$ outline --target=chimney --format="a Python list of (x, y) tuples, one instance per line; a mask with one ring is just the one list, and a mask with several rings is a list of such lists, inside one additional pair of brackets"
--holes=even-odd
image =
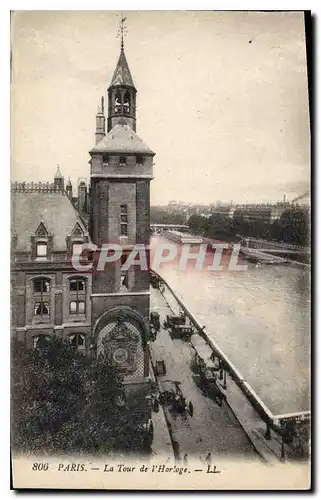
[(81, 215), (85, 215), (87, 212), (87, 187), (85, 181), (80, 181), (78, 185), (78, 210)]
[(72, 186), (70, 178), (68, 178), (68, 181), (66, 185), (66, 191), (67, 195), (71, 201), (72, 199)]
[(105, 136), (105, 123), (106, 121), (104, 113), (104, 98), (102, 95), (101, 101), (101, 105), (100, 109), (99, 106), (97, 111), (96, 118), (96, 129), (95, 138), (96, 144), (100, 142)]

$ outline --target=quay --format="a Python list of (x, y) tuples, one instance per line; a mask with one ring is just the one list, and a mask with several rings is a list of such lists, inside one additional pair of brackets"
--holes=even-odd
[[(280, 461), (294, 461), (307, 458), (309, 451), (308, 439), (299, 450), (292, 444), (286, 443), (280, 431), (280, 424), (289, 421), (302, 423), (309, 422), (311, 412), (300, 412), (289, 415), (273, 415), (221, 349), (206, 334), (205, 327), (199, 324), (195, 318), (167, 282), (156, 273), (152, 273), (160, 279), (161, 287), (151, 288), (151, 310), (159, 313), (161, 321), (161, 328), (156, 337), (155, 341), (150, 343), (150, 351), (153, 364), (160, 360), (164, 360), (166, 367), (166, 374), (156, 378), (161, 391), (162, 380), (172, 379), (180, 381), (182, 391), (188, 402), (192, 401), (194, 408), (194, 415), (185, 417), (178, 414), (175, 418), (165, 406), (164, 411), (172, 440), (177, 443), (178, 455), (181, 459), (185, 453), (205, 456), (209, 452), (213, 455), (241, 456), (245, 458), (262, 460), (269, 463)], [(195, 383), (192, 362), (195, 351), (194, 346), (200, 343), (197, 338), (202, 340), (207, 347), (206, 359), (210, 357), (211, 353), (218, 357), (224, 372), (224, 380), (227, 398), (221, 407), (214, 401), (206, 397)], [(193, 334), (190, 340), (173, 339), (163, 324), (168, 314), (178, 314), (182, 309), (193, 328)]]
[(288, 264), (289, 260), (279, 256), (275, 255), (268, 254), (260, 250), (249, 248), (241, 247), (240, 253), (244, 255), (245, 259), (249, 261), (249, 262), (266, 264), (269, 265), (281, 265)]

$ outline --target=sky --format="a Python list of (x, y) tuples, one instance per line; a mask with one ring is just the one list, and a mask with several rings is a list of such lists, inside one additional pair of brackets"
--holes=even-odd
[[(151, 204), (166, 204), (172, 200), (195, 203), (235, 202), (233, 203), (273, 202), (282, 200), (284, 193), (289, 201), (309, 189), (310, 157), (310, 142), (306, 55), (303, 14), (299, 12), (130, 11), (125, 13), (127, 29), (125, 53), (137, 91), (137, 133), (155, 153), (154, 179), (151, 184)], [(52, 181), (58, 164), (66, 180), (70, 177), (75, 189), (79, 177), (90, 179), (88, 152), (95, 144), (95, 114), (102, 95), (106, 95), (120, 53), (120, 40), (116, 38), (121, 12), (105, 11), (17, 11), (12, 15), (11, 32), (12, 61), (11, 110), (11, 176), (14, 181)]]

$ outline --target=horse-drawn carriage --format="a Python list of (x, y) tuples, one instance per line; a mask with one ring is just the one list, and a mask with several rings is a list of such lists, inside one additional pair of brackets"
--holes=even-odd
[(200, 388), (205, 395), (211, 398), (217, 402), (219, 406), (222, 406), (222, 402), (226, 399), (226, 392), (223, 388), (218, 379), (217, 375), (212, 368), (205, 367), (200, 370)]
[(192, 334), (193, 330), (192, 326), (186, 323), (186, 316), (182, 313), (178, 315), (167, 315), (164, 324), (165, 329), (169, 329), (173, 338), (178, 338), (188, 340)]
[[(223, 401), (226, 400), (226, 383), (224, 370), (220, 361), (219, 358), (213, 359), (213, 351), (204, 339), (198, 335), (193, 335), (191, 338), (191, 343), (195, 352), (193, 362), (193, 370), (197, 376), (197, 384), (202, 391), (206, 396), (211, 398), (221, 406)], [(223, 378), (223, 384), (221, 381)]]
[(180, 387), (180, 381), (175, 381), (167, 380), (161, 382), (161, 386), (162, 390), (159, 396), (159, 400), (162, 405), (168, 406), (171, 411), (175, 413), (185, 414), (188, 410), (192, 415), (193, 411), (193, 406), (191, 402), (187, 403), (186, 399), (184, 396)]

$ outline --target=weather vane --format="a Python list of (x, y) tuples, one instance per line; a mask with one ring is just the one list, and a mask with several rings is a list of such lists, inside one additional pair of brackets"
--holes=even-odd
[(124, 24), (126, 20), (126, 17), (125, 17), (122, 12), (121, 16), (120, 25), (118, 31), (117, 38), (121, 38), (121, 51), (125, 50), (124, 49), (124, 35), (125, 37), (127, 33), (127, 29), (125, 25)]

